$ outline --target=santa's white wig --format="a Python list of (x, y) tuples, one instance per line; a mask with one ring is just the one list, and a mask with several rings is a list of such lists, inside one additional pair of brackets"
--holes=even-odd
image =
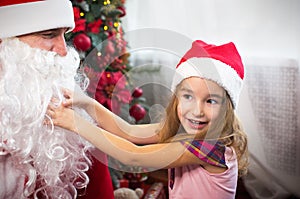
[[(0, 46), (0, 156), (10, 156), (13, 160), (15, 169), (21, 171), (25, 176), (25, 186), (23, 192), (23, 197), (28, 198), (77, 198), (77, 189), (83, 189), (87, 186), (89, 179), (86, 173), (91, 163), (86, 151), (92, 146), (79, 136), (64, 129), (44, 124), (45, 117), (48, 120), (46, 113), (47, 107), (53, 96), (57, 97), (60, 101), (64, 100), (63, 96), (61, 92), (61, 87), (66, 87), (73, 90), (75, 85), (74, 77), (76, 74), (79, 62), (79, 58), (75, 50), (68, 48), (68, 56), (62, 57), (53, 52), (33, 48), (15, 38), (12, 38), (3, 40)], [(78, 109), (81, 114), (87, 114)]]

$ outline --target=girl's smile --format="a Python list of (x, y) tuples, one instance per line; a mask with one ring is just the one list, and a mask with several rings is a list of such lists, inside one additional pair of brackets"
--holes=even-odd
[(200, 121), (191, 119), (187, 119), (188, 122), (190, 127), (196, 130), (200, 130), (204, 128), (208, 123), (209, 122)]

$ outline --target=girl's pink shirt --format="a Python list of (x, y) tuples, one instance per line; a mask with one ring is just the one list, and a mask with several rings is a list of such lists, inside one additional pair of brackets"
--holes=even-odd
[[(175, 168), (175, 181), (172, 190), (169, 186), (169, 198), (172, 199), (230, 199), (234, 199), (236, 191), (238, 176), (238, 165), (236, 155), (233, 148), (226, 147), (225, 154), (225, 158), (226, 164), (228, 168), (225, 172), (221, 173), (210, 173), (199, 165), (191, 165)], [(170, 176), (170, 169), (169, 174)]]

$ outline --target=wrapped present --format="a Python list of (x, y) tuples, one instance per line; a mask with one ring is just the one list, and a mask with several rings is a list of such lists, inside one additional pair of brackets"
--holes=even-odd
[(157, 182), (153, 184), (147, 191), (145, 195), (144, 199), (166, 199), (166, 195), (164, 189), (163, 183), (159, 182)]

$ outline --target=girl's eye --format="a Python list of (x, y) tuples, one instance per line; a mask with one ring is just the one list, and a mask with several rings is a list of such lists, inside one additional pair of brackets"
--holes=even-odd
[(207, 102), (207, 103), (212, 104), (217, 104), (218, 103), (217, 100), (212, 99), (208, 99)]
[(192, 96), (188, 94), (184, 94), (183, 97), (184, 99), (191, 100), (192, 98)]

